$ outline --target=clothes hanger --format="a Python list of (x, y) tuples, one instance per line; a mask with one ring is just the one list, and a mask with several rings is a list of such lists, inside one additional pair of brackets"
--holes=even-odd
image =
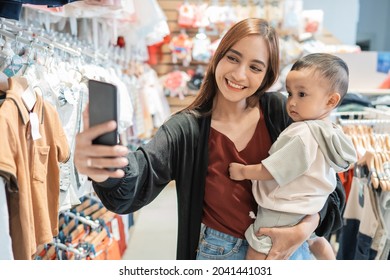
[(71, 244), (72, 243), (79, 243), (79, 240), (83, 239), (78, 237), (86, 230), (84, 230), (84, 226), (83, 224), (79, 224), (75, 229), (71, 231), (69, 235)]
[(46, 253), (45, 248), (45, 244), (40, 244), (42, 245), (38, 245), (37, 248), (36, 253), (34, 255), (33, 259), (41, 259)]
[(375, 152), (374, 155), (375, 159), (374, 160), (375, 166), (375, 170), (376, 170), (379, 182), (379, 186), (380, 186), (382, 190), (386, 191), (388, 189), (387, 182), (388, 181), (383, 169), (383, 165), (381, 156), (379, 152)]
[(108, 238), (108, 234), (106, 229), (102, 229), (90, 243), (96, 248), (107, 236)]
[(51, 260), (55, 259), (56, 255), (56, 248), (54, 244), (51, 244), (49, 249), (47, 250), (45, 254), (42, 258), (42, 260)]
[(390, 151), (390, 135), (386, 134), (388, 135), (385, 135), (385, 142), (386, 150), (389, 151)]
[(89, 216), (93, 213), (98, 210), (100, 206), (99, 203), (96, 203), (92, 205), (83, 210), (80, 214), (85, 217)]
[(92, 202), (88, 197), (87, 199), (82, 202), (82, 203), (78, 205), (74, 208), (74, 212), (79, 213), (86, 208), (92, 204)]
[(106, 224), (112, 220), (112, 218), (113, 220), (116, 214), (110, 211), (107, 211), (106, 213), (101, 216), (101, 218), (104, 222)]
[(62, 229), (62, 233), (63, 232), (65, 236), (67, 236), (71, 230), (75, 227), (76, 223), (75, 219), (73, 219)]
[(108, 211), (107, 208), (103, 207), (101, 208), (97, 211), (91, 215), (92, 220), (95, 220), (99, 218)]
[(87, 243), (91, 243), (94, 238), (98, 235), (98, 231), (94, 230), (92, 231), (90, 231), (88, 235), (85, 237), (83, 241)]
[(376, 168), (375, 159), (375, 152), (371, 151), (366, 151), (366, 152), (361, 159), (359, 159), (357, 164), (360, 165), (366, 165), (369, 170), (371, 175), (370, 178), (371, 183), (374, 188), (374, 189), (378, 189), (379, 185), (379, 180)]
[(390, 172), (388, 171), (390, 163), (389, 152), (387, 151), (383, 151), (379, 154), (381, 154), (383, 166), (383, 170), (385, 175), (389, 181), (388, 180), (388, 185), (389, 189), (387, 190), (390, 190)]

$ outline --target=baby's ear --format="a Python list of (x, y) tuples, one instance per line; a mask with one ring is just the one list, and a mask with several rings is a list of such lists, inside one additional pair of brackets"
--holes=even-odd
[(337, 106), (341, 98), (340, 94), (337, 92), (333, 92), (335, 93), (331, 93), (329, 97), (327, 105), (334, 108)]

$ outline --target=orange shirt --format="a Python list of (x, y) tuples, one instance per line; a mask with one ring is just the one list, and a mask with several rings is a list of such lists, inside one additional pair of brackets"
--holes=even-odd
[(10, 231), (14, 256), (15, 259), (31, 259), (36, 250), (38, 245), (50, 242), (58, 233), (59, 186), (60, 178), (59, 162), (66, 162), (70, 155), (70, 149), (57, 112), (53, 106), (42, 99), (40, 95), (36, 94), (36, 102), (32, 112), (36, 113), (39, 121), (38, 125), (41, 138), (34, 141), (31, 135), (30, 113), (22, 100), (21, 95), (27, 87), (27, 80), (17, 77), (8, 79), (9, 89), (6, 93), (6, 98), (0, 109), (0, 175), (8, 180), (7, 189), (8, 205), (10, 217)]

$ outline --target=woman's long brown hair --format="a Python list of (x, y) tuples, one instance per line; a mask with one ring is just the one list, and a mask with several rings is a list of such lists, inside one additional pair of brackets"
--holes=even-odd
[(217, 92), (217, 85), (215, 77), (215, 71), (218, 63), (225, 55), (229, 49), (240, 40), (250, 35), (258, 35), (264, 38), (269, 52), (269, 61), (266, 75), (258, 90), (251, 96), (247, 98), (247, 105), (251, 107), (255, 106), (258, 102), (259, 96), (268, 90), (275, 82), (279, 74), (279, 40), (274, 28), (269, 25), (267, 21), (257, 18), (247, 18), (237, 23), (229, 29), (222, 39), (218, 47), (209, 64), (204, 78), (198, 94), (194, 101), (189, 106), (184, 109), (184, 111), (189, 111), (197, 115), (206, 115), (211, 114), (213, 100)]

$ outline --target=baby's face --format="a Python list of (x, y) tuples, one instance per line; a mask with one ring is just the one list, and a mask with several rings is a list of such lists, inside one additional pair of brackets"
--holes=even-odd
[(299, 70), (294, 70), (289, 72), (286, 79), (286, 87), (288, 94), (288, 98), (286, 106), (287, 111), (290, 117), (295, 121), (314, 120), (327, 118), (333, 108), (329, 106), (329, 100), (330, 96), (329, 91), (329, 87), (326, 79), (322, 78), (311, 69), (301, 69)]

